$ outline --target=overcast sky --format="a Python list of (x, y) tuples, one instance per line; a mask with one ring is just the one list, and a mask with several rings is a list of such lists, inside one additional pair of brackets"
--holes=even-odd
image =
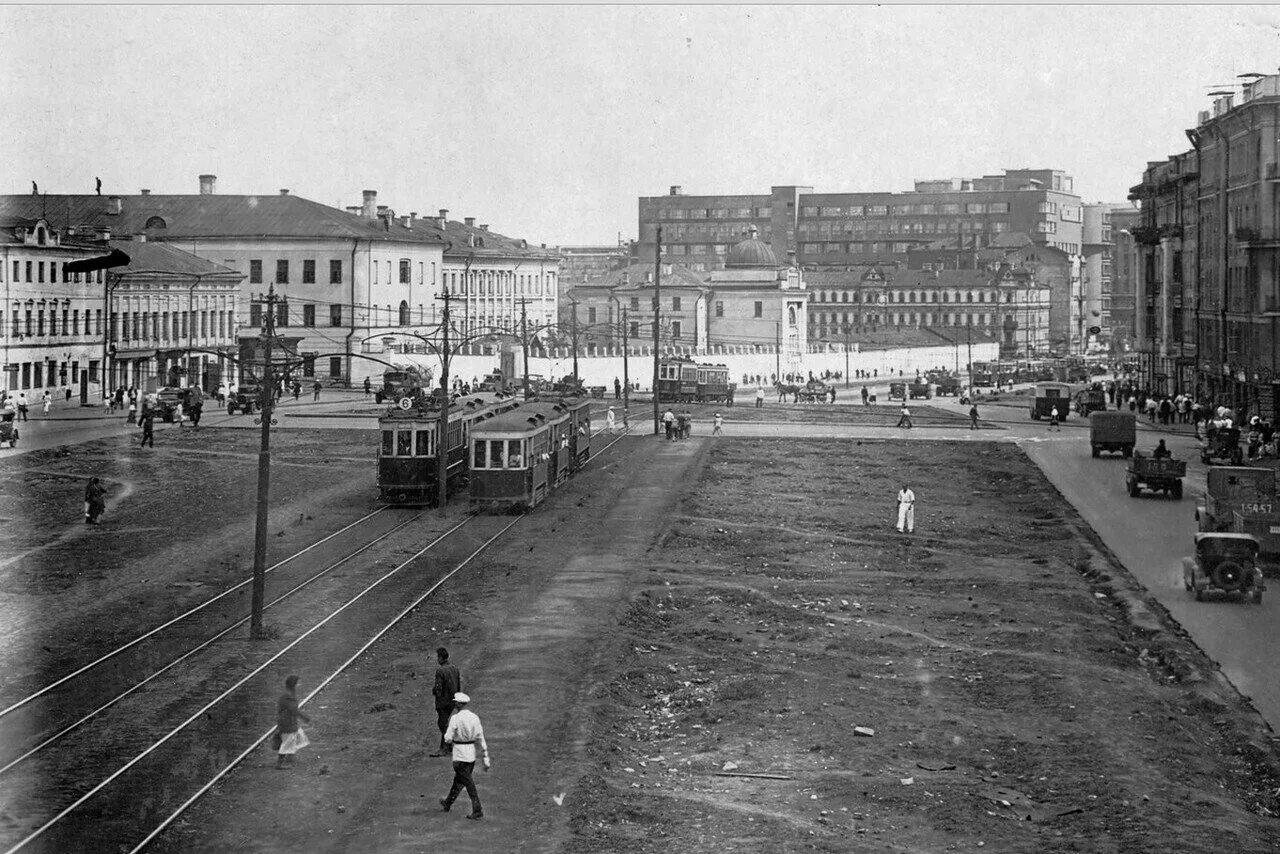
[(1123, 201), (1147, 162), (1189, 148), (1184, 132), (1211, 102), (1205, 93), (1245, 72), (1276, 73), (1280, 58), (1280, 13), (1268, 7), (789, 7), (775, 6), (547, 7), (78, 7), (0, 8), (0, 66), (3, 70), (0, 192), (29, 192), (32, 179), (46, 192), (92, 192), (95, 175), (107, 192), (196, 193), (198, 173), (215, 173), (222, 194), (267, 194), (283, 189), (338, 207), (358, 203), (365, 187), (400, 213), (448, 208), (452, 219), (472, 216), (506, 234), (552, 244), (598, 243), (636, 236), (637, 196), (664, 194), (672, 183), (691, 193), (763, 193), (775, 184), (803, 184), (820, 191), (907, 190), (915, 178), (975, 176), (1023, 166), (1067, 170), (1085, 201)]

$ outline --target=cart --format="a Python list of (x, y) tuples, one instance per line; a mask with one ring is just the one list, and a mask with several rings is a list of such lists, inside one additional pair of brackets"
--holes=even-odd
[(1186, 473), (1186, 465), (1185, 461), (1147, 456), (1135, 451), (1132, 456), (1130, 464), (1126, 472), (1126, 484), (1130, 497), (1139, 497), (1143, 488), (1153, 491), (1162, 492), (1170, 496), (1175, 500), (1181, 500), (1183, 494), (1182, 480)]

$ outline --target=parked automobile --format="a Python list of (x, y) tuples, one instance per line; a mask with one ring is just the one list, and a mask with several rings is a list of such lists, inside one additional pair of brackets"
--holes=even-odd
[(1255, 603), (1261, 603), (1265, 586), (1262, 574), (1256, 563), (1259, 545), (1256, 539), (1247, 534), (1214, 532), (1195, 534), (1195, 555), (1183, 559), (1184, 588), (1193, 593), (1197, 601), (1202, 601), (1206, 592), (1240, 593), (1242, 598), (1252, 598)]
[(227, 414), (232, 415), (238, 411), (247, 414), (251, 414), (259, 408), (260, 386), (248, 383), (243, 383), (227, 395)]

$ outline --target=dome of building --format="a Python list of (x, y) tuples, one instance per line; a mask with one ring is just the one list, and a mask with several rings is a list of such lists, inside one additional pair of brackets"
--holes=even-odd
[(748, 238), (738, 243), (731, 248), (726, 256), (725, 267), (733, 269), (756, 268), (775, 268), (779, 266), (776, 254), (768, 242), (758, 239), (756, 227), (752, 227)]

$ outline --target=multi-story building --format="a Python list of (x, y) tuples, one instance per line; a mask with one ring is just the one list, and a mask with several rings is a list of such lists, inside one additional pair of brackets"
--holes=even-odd
[(1081, 272), (1078, 295), (1075, 300), (1075, 311), (1072, 316), (1072, 352), (1082, 352), (1089, 349), (1095, 349), (1110, 341), (1111, 334), (1110, 297), (1113, 275), (1113, 252), (1114, 244), (1111, 212), (1115, 204), (1085, 204), (1083, 208), (1081, 263)]
[(1113, 242), (1113, 264), (1110, 295), (1104, 295), (1104, 311), (1109, 304), (1112, 351), (1119, 354), (1130, 352), (1135, 329), (1135, 291), (1137, 279), (1138, 249), (1133, 233), (1140, 224), (1141, 210), (1135, 206), (1127, 205), (1113, 207), (1111, 214)]
[(597, 278), (569, 289), (564, 302), (570, 307), (565, 328), (576, 327), (584, 352), (592, 352), (598, 348), (621, 348), (625, 342), (630, 347), (651, 347), (653, 343), (655, 272), (659, 273), (659, 298), (661, 302), (658, 339), (660, 348), (675, 348), (694, 351), (705, 350), (708, 344), (708, 302), (711, 292), (702, 277), (677, 264), (663, 264), (656, 272), (653, 264), (632, 264), (621, 268), (609, 270)]
[(802, 270), (795, 263), (785, 264), (780, 262), (772, 246), (759, 238), (756, 228), (750, 228), (748, 237), (733, 246), (726, 255), (723, 267), (708, 274), (708, 285), (712, 292), (708, 339), (712, 345), (743, 346), (755, 347), (772, 344), (778, 355), (778, 374), (794, 374), (800, 373), (803, 356), (809, 349), (808, 303), (810, 295), (806, 287)]
[[(83, 200), (37, 196), (0, 196), (0, 244), (6, 311), (10, 321), (0, 331), (5, 348), (3, 385), (12, 390), (69, 392), (88, 403), (104, 390), (121, 386), (145, 387), (148, 382), (204, 382), (206, 389), (215, 387), (234, 361), (237, 290), (242, 274), (172, 247), (139, 240), (115, 241), (109, 227), (88, 224)], [(129, 258), (124, 265), (82, 273), (67, 271), (67, 263), (105, 256), (116, 248)], [(51, 203), (59, 216), (47, 216)], [(67, 224), (55, 227), (53, 219)]]
[(999, 234), (1022, 231), (1038, 245), (1055, 247), (1074, 255), (1082, 251), (1082, 214), (1080, 198), (1073, 191), (1072, 178), (1059, 170), (1020, 169), (982, 178), (916, 182), (913, 192), (817, 193), (808, 186), (777, 186), (769, 194), (688, 196), (674, 185), (667, 196), (640, 197), (638, 258), (652, 262), (658, 225), (663, 227), (663, 255), (696, 271), (721, 268), (730, 248), (753, 226), (782, 258), (793, 252), (804, 267), (863, 265), (904, 260), (907, 252), (945, 238), (978, 238), (986, 245)]
[(1187, 206), (1181, 242), (1195, 241), (1194, 260), (1187, 270), (1199, 286), (1181, 310), (1191, 316), (1191, 341), (1180, 350), (1194, 360), (1203, 389), (1220, 402), (1273, 418), (1280, 416), (1276, 383), (1280, 381), (1280, 352), (1277, 325), (1280, 321), (1280, 149), (1280, 75), (1272, 74), (1244, 83), (1239, 104), (1232, 95), (1216, 99), (1212, 111), (1201, 112), (1197, 126), (1188, 132), (1199, 166), (1193, 203)]
[(1195, 150), (1147, 164), (1142, 183), (1132, 189), (1130, 197), (1141, 202), (1141, 224), (1131, 230), (1138, 251), (1134, 339), (1145, 386), (1157, 394), (1195, 388), (1197, 303), (1212, 290), (1203, 273), (1196, 288), (1197, 208), (1203, 209), (1199, 162)]

